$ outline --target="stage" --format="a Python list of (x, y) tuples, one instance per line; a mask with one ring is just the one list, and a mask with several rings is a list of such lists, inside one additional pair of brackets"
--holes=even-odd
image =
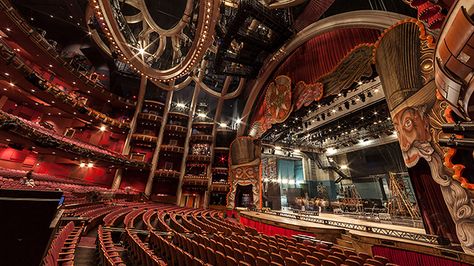
[(320, 240), (351, 248), (359, 252), (365, 252), (371, 254), (374, 247), (404, 250), (407, 252), (414, 252), (428, 256), (436, 256), (451, 260), (474, 263), (474, 257), (467, 255), (461, 251), (460, 246), (443, 245), (437, 236), (426, 234), (424, 229), (383, 223), (370, 222), (366, 220), (347, 217), (339, 214), (323, 213), (317, 216), (312, 216), (294, 213), (287, 211), (256, 211), (240, 210), (239, 215), (242, 223), (255, 228), (260, 232), (273, 234), (273, 231), (282, 228), (291, 231), (293, 235), (310, 235)]

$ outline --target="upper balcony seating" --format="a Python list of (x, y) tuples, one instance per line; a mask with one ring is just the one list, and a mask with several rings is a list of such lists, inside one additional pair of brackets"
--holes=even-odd
[[(141, 161), (130, 160), (125, 156), (117, 152), (108, 150), (101, 147), (67, 137), (59, 134), (52, 130), (45, 128), (38, 124), (20, 117), (10, 114), (0, 110), (0, 122), (4, 123), (0, 124), (0, 128), (11, 126), (19, 126), (27, 130), (31, 130), (31, 131), (47, 138), (50, 138), (48, 142), (56, 141), (61, 143), (54, 145), (66, 151), (70, 152), (72, 151), (78, 153), (91, 152), (96, 153), (96, 157), (106, 160), (124, 164), (129, 164), (143, 166), (145, 163)], [(81, 151), (85, 149), (88, 151)]]
[(25, 60), (14, 51), (7, 43), (0, 40), (0, 54), (4, 60), (12, 60), (11, 64), (16, 68), (22, 71), (24, 77), (35, 86), (42, 91), (44, 91), (68, 104), (79, 112), (83, 113), (87, 113), (88, 116), (101, 122), (120, 129), (123, 128), (129, 128), (130, 124), (126, 121), (120, 121), (110, 117), (92, 108), (87, 105), (87, 98), (79, 96), (79, 94), (74, 91), (68, 92), (63, 88), (51, 83), (41, 76), (43, 75), (36, 71), (28, 60)]
[(78, 68), (74, 66), (74, 60), (65, 61), (60, 55), (56, 48), (58, 42), (46, 39), (46, 31), (39, 29), (34, 29), (29, 23), (29, 22), (22, 17), (11, 4), (10, 1), (0, 1), (0, 8), (11, 21), (16, 24), (19, 29), (24, 32), (32, 42), (35, 45), (45, 53), (50, 56), (49, 58), (60, 64), (67, 70), (62, 73), (66, 74), (69, 73), (71, 78), (76, 77), (82, 82), (82, 86), (85, 92), (88, 88), (89, 89), (100, 94), (104, 99), (111, 98), (123, 104), (132, 105), (136, 104), (133, 100), (124, 98), (111, 93), (104, 86), (97, 78), (97, 73), (87, 71), (83, 68)]

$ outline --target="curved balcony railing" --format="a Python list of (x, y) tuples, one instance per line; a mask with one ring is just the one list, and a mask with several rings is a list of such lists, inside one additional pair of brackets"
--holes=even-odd
[(168, 115), (169, 115), (170, 118), (180, 119), (187, 120), (189, 116), (187, 113), (185, 113), (177, 111), (170, 111)]
[(95, 92), (103, 94), (103, 98), (113, 98), (122, 103), (133, 107), (137, 102), (113, 94), (109, 91), (96, 79), (92, 79), (95, 73), (77, 70), (65, 60), (60, 57), (54, 46), (50, 44), (48, 40), (46, 40), (42, 34), (29, 25), (28, 21), (23, 18), (10, 3), (10, 1), (2, 1), (0, 3), (0, 9), (2, 9), (13, 23), (27, 35), (33, 43), (37, 45), (44, 53), (49, 55), (52, 59), (56, 61), (69, 71), (71, 75), (75, 76)]
[(157, 169), (155, 172), (155, 177), (158, 178), (174, 178), (178, 179), (180, 175), (180, 172), (178, 171), (167, 169)]
[(161, 151), (169, 152), (180, 153), (184, 153), (184, 147), (181, 147), (173, 145), (161, 145)]
[(71, 152), (84, 157), (89, 158), (106, 161), (116, 164), (143, 168), (149, 164), (139, 161), (131, 160), (119, 153), (105, 149), (101, 147), (66, 137), (57, 133), (54, 131), (43, 127), (38, 124), (22, 118), (0, 111), (0, 129), (9, 131), (23, 137), (28, 138), (36, 142), (45, 147), (55, 148), (67, 152)]
[(144, 134), (134, 134), (133, 133), (132, 138), (133, 141), (137, 141), (149, 143), (156, 144), (158, 138), (156, 136), (152, 136)]
[(206, 128), (208, 129), (213, 127), (214, 126), (214, 122), (210, 121), (211, 122), (199, 121), (194, 121), (193, 123), (193, 127), (196, 128)]
[(225, 182), (212, 182), (211, 187), (211, 191), (216, 192), (227, 192), (230, 188), (230, 187), (229, 183)]
[(191, 136), (191, 141), (194, 142), (212, 142), (213, 138), (212, 139), (212, 135), (198, 134), (194, 134), (192, 135)]
[(165, 130), (168, 131), (174, 132), (177, 133), (186, 133), (187, 131), (187, 127), (176, 125), (169, 125), (169, 124), (165, 126)]
[(141, 112), (143, 113), (139, 113), (138, 118), (141, 119), (154, 122), (160, 122), (162, 121), (162, 117), (158, 115), (151, 113)]
[(55, 85), (50, 83), (43, 78), (32, 68), (27, 65), (24, 59), (17, 55), (17, 53), (7, 45), (4, 41), (0, 40), (0, 57), (11, 64), (15, 68), (22, 72), (26, 80), (30, 81), (35, 86), (42, 91), (46, 92), (65, 103), (69, 104), (73, 108), (75, 108), (78, 112), (86, 114), (97, 121), (120, 129), (127, 128), (130, 126), (128, 122), (121, 122), (93, 109), (85, 104), (85, 99), (75, 94), (66, 92)]
[(218, 173), (227, 174), (229, 170), (227, 167), (217, 166), (216, 166), (212, 168), (212, 172), (214, 173)]
[(191, 154), (189, 154), (187, 158), (187, 161), (192, 162), (200, 162), (209, 163), (211, 160), (211, 156), (209, 155)]
[(183, 185), (194, 186), (203, 186), (207, 187), (208, 183), (208, 177), (206, 176), (187, 175), (186, 176), (185, 174), (183, 181)]

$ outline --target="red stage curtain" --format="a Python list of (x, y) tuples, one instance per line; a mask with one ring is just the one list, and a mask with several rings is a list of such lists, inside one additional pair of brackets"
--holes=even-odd
[(240, 217), (240, 223), (246, 226), (248, 226), (254, 228), (259, 232), (270, 236), (277, 235), (291, 236), (300, 234), (303, 235), (314, 236), (314, 235), (306, 232), (298, 231), (275, 226), (267, 224), (247, 218), (243, 217)]
[(386, 257), (393, 263), (397, 264), (401, 266), (427, 266), (425, 265), (434, 266), (467, 266), (471, 264), (467, 264), (443, 258), (425, 254), (415, 252), (392, 248), (379, 246), (373, 246), (372, 249), (373, 255), (378, 255)]
[(421, 214), (425, 229), (428, 234), (437, 235), (449, 240), (453, 243), (459, 243), (455, 229), (455, 225), (452, 219), (441, 192), (440, 186), (432, 179), (429, 166), (425, 160), (421, 159), (415, 167), (408, 169), (410, 177), (415, 193), (417, 201)]
[(319, 35), (308, 41), (293, 52), (278, 69), (275, 76), (280, 75), (287, 75), (291, 78), (293, 83), (301, 81), (308, 83), (313, 83), (318, 80), (321, 76), (331, 72), (348, 53), (356, 46), (363, 43), (374, 43), (380, 35), (380, 31), (372, 29), (355, 28), (343, 29), (336, 30)]

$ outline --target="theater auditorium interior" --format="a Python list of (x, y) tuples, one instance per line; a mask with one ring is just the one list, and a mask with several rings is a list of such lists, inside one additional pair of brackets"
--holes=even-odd
[(474, 265), (474, 121), (474, 0), (0, 0), (0, 266), (96, 265), (105, 266), (141, 265), (292, 266), (461, 266)]

